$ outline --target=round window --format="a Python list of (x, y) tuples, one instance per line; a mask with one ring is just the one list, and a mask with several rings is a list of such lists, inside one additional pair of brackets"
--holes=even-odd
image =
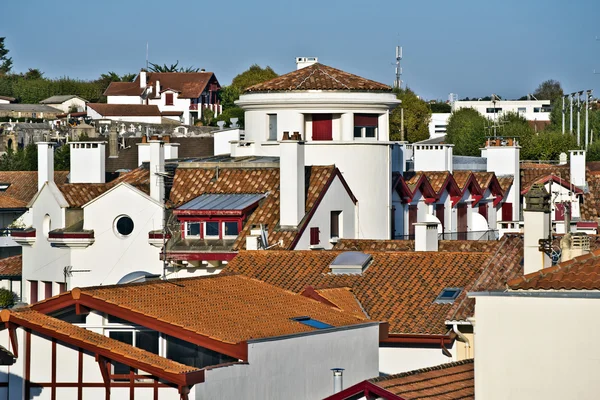
[(119, 235), (123, 236), (127, 236), (131, 234), (134, 228), (134, 224), (132, 219), (130, 217), (126, 216), (121, 216), (119, 217), (118, 217), (115, 224), (115, 228)]

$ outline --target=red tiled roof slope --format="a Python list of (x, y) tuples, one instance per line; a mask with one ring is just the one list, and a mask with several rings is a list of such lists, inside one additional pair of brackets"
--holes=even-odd
[[(146, 75), (147, 85), (155, 88), (157, 79), (160, 82), (161, 90), (167, 89), (171, 89), (179, 92), (178, 98), (198, 98), (211, 80), (217, 81), (212, 72), (172, 72), (166, 73), (148, 72)], [(140, 87), (140, 78), (139, 73), (134, 82), (112, 82), (103, 94), (106, 96), (138, 96), (142, 94), (142, 90)], [(156, 97), (155, 93), (152, 94)]]
[(344, 287), (342, 288), (333, 288), (317, 289), (316, 292), (321, 296), (333, 304), (340, 309), (348, 312), (360, 319), (366, 319), (367, 317), (363, 309), (350, 288)]
[(257, 92), (286, 91), (323, 90), (362, 91), (378, 91), (391, 92), (391, 87), (374, 81), (370, 80), (318, 63), (312, 65), (252, 86), (246, 89), (246, 93)]
[(373, 261), (361, 275), (339, 275), (330, 273), (329, 265), (341, 251), (241, 251), (226, 267), (227, 271), (237, 272), (298, 293), (302, 292), (307, 285), (317, 288), (346, 287), (351, 288), (352, 292), (371, 319), (389, 321), (391, 333), (424, 334), (446, 334), (445, 319), (452, 305), (433, 303), (442, 290), (447, 287), (466, 287), (478, 277), (490, 257), (490, 253), (464, 252), (367, 252), (373, 256)]
[(465, 360), (393, 375), (371, 379), (370, 382), (396, 395), (405, 400), (436, 399), (441, 400), (458, 400), (475, 399), (474, 379), (474, 359)]
[[(31, 201), (38, 191), (37, 171), (0, 171), (0, 183), (4, 184), (9, 183), (9, 187), (4, 192), (0, 192), (0, 208), (26, 208), (27, 204)], [(67, 182), (69, 171), (55, 171), (54, 176), (55, 183), (60, 184)]]
[(161, 113), (157, 105), (131, 104), (116, 104), (94, 103), (88, 103), (87, 107), (92, 109), (102, 116), (156, 116), (160, 117)]
[[(164, 281), (153, 281), (135, 284), (77, 288), (72, 291), (74, 297), (87, 295), (116, 306), (125, 311), (144, 315), (178, 327), (189, 332), (205, 336), (227, 343), (238, 343), (253, 339), (266, 338), (312, 331), (316, 329), (293, 320), (294, 317), (307, 316), (335, 327), (355, 325), (366, 322), (345, 312), (263, 282), (240, 275), (222, 273), (217, 275)], [(62, 296), (71, 296), (70, 292)], [(186, 306), (182, 308), (182, 301)]]
[(21, 276), (22, 272), (22, 255), (17, 255), (15, 256), (7, 257), (0, 260), (0, 276)]

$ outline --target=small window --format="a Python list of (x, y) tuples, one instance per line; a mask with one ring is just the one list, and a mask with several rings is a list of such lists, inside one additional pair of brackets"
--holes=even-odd
[(198, 222), (187, 222), (186, 225), (186, 237), (200, 237), (200, 232), (201, 224)]
[(333, 328), (333, 326), (323, 322), (316, 320), (313, 319), (307, 316), (302, 316), (300, 317), (296, 317), (291, 319), (295, 321), (296, 321), (308, 326), (318, 329), (322, 329)]
[(443, 304), (453, 303), (460, 293), (461, 293), (462, 289), (460, 288), (444, 288), (440, 294), (438, 296), (434, 302), (434, 303)]
[[(0, 191), (4, 192), (5, 191), (9, 188), (10, 184), (11, 183), (0, 183)], [(12, 146), (8, 146), (9, 148)]]
[(37, 118), (37, 114), (34, 112), (32, 112), (32, 118)]
[(30, 304), (36, 303), (38, 300), (38, 281), (30, 281)]
[(320, 238), (319, 236), (320, 232), (318, 227), (313, 227), (311, 228), (310, 229), (310, 245), (318, 245), (320, 242)]
[(210, 221), (205, 223), (205, 236), (208, 237), (218, 237), (219, 235), (219, 222), (215, 221)]
[(521, 114), (525, 114), (526, 112), (526, 108), (522, 107), (519, 107), (518, 109), (518, 113)]
[(500, 113), (502, 110), (502, 108), (486, 108), (486, 113), (491, 114), (496, 113)]
[(340, 223), (341, 211), (331, 211), (330, 226), (330, 232), (331, 238), (339, 238), (340, 236)]
[(121, 216), (116, 219), (115, 228), (116, 231), (119, 235), (124, 237), (128, 236), (132, 233), (134, 228), (134, 224), (133, 220), (129, 217), (124, 215), (125, 216)]
[(173, 93), (166, 93), (165, 96), (165, 105), (173, 105), (174, 103), (173, 97)]
[[(110, 338), (133, 346), (133, 331), (110, 331), (109, 336)], [(124, 364), (117, 362), (112, 361), (113, 370), (113, 374), (130, 374), (130, 367)]]
[(228, 221), (223, 223), (224, 232), (224, 236), (238, 236), (239, 232), (238, 222), (236, 221)]
[(52, 282), (43, 282), (44, 284), (44, 293), (45, 299), (48, 299), (52, 297)]

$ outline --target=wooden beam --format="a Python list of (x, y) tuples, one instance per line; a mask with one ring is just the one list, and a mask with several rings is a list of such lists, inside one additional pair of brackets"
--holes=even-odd
[(96, 354), (96, 360), (98, 363), (103, 380), (105, 386), (106, 392), (106, 398), (109, 399), (110, 397), (110, 382), (111, 384), (108, 366), (108, 360), (104, 357), (100, 355)]
[(17, 326), (14, 324), (6, 321), (5, 325), (8, 329), (9, 335), (10, 340), (12, 349), (11, 349), (15, 357), (18, 358), (18, 342), (16, 334), (16, 330)]

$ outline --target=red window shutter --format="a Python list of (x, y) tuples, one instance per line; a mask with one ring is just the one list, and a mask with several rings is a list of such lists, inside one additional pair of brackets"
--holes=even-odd
[(318, 227), (313, 227), (311, 228), (310, 229), (310, 245), (317, 245), (320, 243), (320, 239), (319, 236), (320, 232)]
[(173, 105), (173, 94), (171, 93), (166, 93), (165, 96), (165, 101), (166, 105)]
[(374, 114), (354, 114), (354, 126), (357, 127), (378, 127), (378, 115)]
[(502, 206), (502, 221), (512, 221), (513, 219), (513, 207), (512, 203), (503, 203)]
[(459, 240), (464, 240), (468, 237), (466, 233), (468, 228), (467, 223), (467, 205), (464, 203), (459, 203), (457, 206), (457, 230), (458, 236), (457, 234)]
[(30, 281), (30, 303), (34, 303), (38, 301), (38, 281)]
[(52, 297), (52, 282), (44, 282), (44, 285), (45, 299)]
[(565, 219), (565, 207), (563, 203), (556, 203), (555, 206), (555, 221), (564, 221)]
[(312, 114), (312, 140), (332, 140), (332, 114)]
[(409, 223), (409, 235), (414, 236), (415, 232), (415, 228), (413, 224), (417, 222), (417, 214), (418, 208), (417, 210), (417, 205), (409, 205), (408, 211), (409, 213), (409, 219), (408, 217)]
[(442, 232), (444, 232), (445, 220), (445, 212), (444, 205), (442, 204), (437, 204), (436, 207), (436, 216), (441, 223), (442, 227)]
[(63, 282), (58, 284), (59, 286), (59, 294), (62, 293), (66, 292), (67, 291), (66, 288), (66, 283)]
[(483, 203), (479, 205), (479, 209), (478, 210), (480, 215), (482, 215), (486, 220), (487, 222), (488, 218), (488, 207), (487, 203)]

